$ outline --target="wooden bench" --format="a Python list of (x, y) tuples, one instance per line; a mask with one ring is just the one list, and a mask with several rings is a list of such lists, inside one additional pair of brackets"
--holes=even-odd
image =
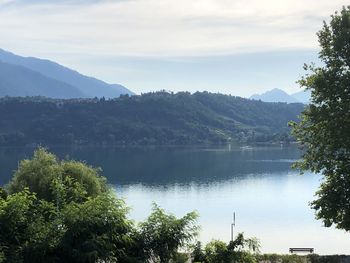
[(307, 252), (312, 253), (314, 252), (314, 248), (289, 248), (290, 253), (301, 252), (305, 253)]

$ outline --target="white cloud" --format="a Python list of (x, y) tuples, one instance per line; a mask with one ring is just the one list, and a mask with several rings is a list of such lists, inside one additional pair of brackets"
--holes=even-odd
[[(18, 54), (47, 58), (101, 79), (124, 84), (137, 93), (160, 89), (183, 90), (208, 90), (246, 96), (276, 87), (291, 91), (296, 89), (295, 80), (299, 78), (303, 62), (308, 62), (308, 56), (291, 50), (313, 50), (318, 48), (316, 33), (322, 25), (322, 20), (327, 20), (330, 15), (347, 3), (342, 0), (162, 0), (67, 0), (57, 1), (35, 0), (0, 0), (0, 48), (12, 51)], [(278, 55), (279, 50), (284, 54), (290, 53), (291, 57)], [(254, 55), (266, 52), (266, 56)], [(255, 53), (241, 56), (242, 53)]]
[(63, 1), (54, 3), (46, 1), (29, 1), (33, 4), (23, 1), (15, 1), (13, 5), (7, 3), (11, 0), (0, 0), (0, 31), (1, 37), (0, 46), (22, 53), (42, 55), (67, 53), (72, 54), (154, 55), (158, 56), (167, 55), (175, 56), (180, 55), (206, 55), (229, 54), (244, 52), (254, 52), (283, 49), (312, 49), (317, 47), (317, 40), (315, 34), (322, 24), (322, 19), (327, 19), (335, 10), (339, 10), (348, 1), (338, 0), (264, 0), (175, 0), (93, 1)]

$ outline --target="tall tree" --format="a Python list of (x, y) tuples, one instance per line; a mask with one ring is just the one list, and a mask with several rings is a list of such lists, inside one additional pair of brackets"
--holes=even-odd
[(0, 187), (0, 262), (80, 262), (84, 263), (105, 262), (127, 262), (133, 243), (132, 235), (135, 231), (132, 223), (127, 217), (128, 210), (123, 201), (115, 198), (114, 193), (108, 188), (105, 178), (101, 177), (96, 169), (79, 162), (68, 160), (61, 161), (54, 155), (42, 148), (35, 150), (33, 159), (23, 160), (8, 186), (9, 194)]
[(128, 210), (123, 200), (117, 199), (114, 192), (107, 186), (105, 178), (99, 175), (99, 171), (83, 163), (70, 160), (61, 161), (53, 154), (42, 148), (38, 148), (34, 153), (34, 158), (22, 161), (8, 186), (8, 192), (0, 187), (0, 262), (39, 262), (48, 262), (52, 263), (61, 262), (84, 263), (111, 262), (138, 263), (152, 259), (167, 263), (171, 259), (179, 258), (178, 250), (195, 239), (198, 228), (196, 222), (197, 216), (196, 212), (189, 213), (180, 219), (166, 212), (154, 204), (152, 213), (146, 221), (140, 224), (140, 228), (135, 228), (133, 222), (127, 218)]
[(142, 244), (145, 260), (149, 260), (153, 262), (167, 263), (176, 256), (178, 249), (183, 248), (188, 245), (194, 240), (198, 233), (198, 227), (196, 223), (198, 217), (197, 213), (193, 212), (187, 214), (181, 218), (176, 218), (174, 215), (165, 213), (165, 211), (155, 204), (153, 204), (153, 210), (151, 214), (145, 222), (141, 223), (140, 228), (140, 239), (143, 244)]
[(48, 201), (61, 202), (68, 202), (75, 201), (80, 202), (84, 201), (89, 197), (95, 197), (102, 193), (107, 192), (108, 188), (105, 178), (99, 174), (100, 170), (89, 166), (84, 163), (71, 160), (60, 160), (53, 154), (48, 152), (45, 148), (40, 147), (35, 150), (33, 158), (22, 160), (10, 183), (7, 186), (10, 194), (20, 192), (26, 188), (35, 193), (38, 198), (42, 198)]
[(302, 113), (300, 123), (292, 123), (293, 131), (304, 151), (302, 160), (295, 165), (303, 171), (308, 170), (323, 174), (323, 181), (316, 194), (316, 198), (311, 205), (316, 211), (316, 217), (323, 220), (324, 224), (328, 227), (334, 224), (338, 228), (350, 231), (350, 7), (345, 7), (340, 11), (333, 14), (328, 25), (325, 21), (322, 29), (317, 33), (321, 50), (318, 55), (323, 65), (319, 67), (313, 65), (305, 65), (305, 69), (309, 72), (299, 82), (302, 86), (311, 91), (312, 99), (310, 104)]
[(239, 233), (234, 241), (230, 241), (228, 245), (224, 242), (219, 240), (213, 240), (205, 246), (205, 262), (208, 263), (255, 263), (257, 262), (253, 254), (259, 253), (260, 243), (256, 238), (251, 238), (245, 239), (243, 233)]

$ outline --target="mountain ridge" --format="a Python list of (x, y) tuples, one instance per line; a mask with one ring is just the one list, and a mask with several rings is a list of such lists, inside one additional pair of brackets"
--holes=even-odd
[(271, 90), (269, 90), (261, 94), (254, 94), (248, 98), (255, 100), (260, 100), (266, 102), (277, 102), (296, 103), (301, 103), (308, 104), (310, 100), (311, 94), (309, 91), (300, 91), (295, 93), (289, 94), (282, 90), (282, 89), (275, 88)]
[[(13, 53), (0, 49), (0, 61), (13, 65), (21, 66), (33, 71), (37, 72), (47, 77), (57, 81), (63, 82), (80, 90), (82, 99), (83, 98), (102, 97), (111, 98), (117, 97), (123, 94), (133, 95), (134, 93), (129, 90), (125, 87), (119, 84), (110, 84), (92, 77), (84, 75), (75, 70), (71, 69), (51, 60), (33, 57), (27, 57), (19, 56)], [(34, 94), (38, 96), (45, 96), (45, 94)], [(67, 96), (65, 98), (71, 98), (73, 97)]]
[(39, 94), (43, 96), (55, 98), (79, 97), (83, 96), (79, 89), (64, 82), (59, 81), (45, 76), (40, 73), (21, 66), (5, 63), (0, 61), (0, 97), (11, 96), (15, 97), (18, 96), (35, 96)]

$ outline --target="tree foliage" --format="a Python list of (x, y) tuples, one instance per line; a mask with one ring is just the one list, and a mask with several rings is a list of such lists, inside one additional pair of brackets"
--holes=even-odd
[(59, 238), (58, 230), (53, 223), (57, 217), (56, 207), (51, 203), (44, 200), (38, 200), (34, 194), (26, 190), (10, 195), (5, 199), (0, 199), (0, 247), (2, 247), (7, 262), (33, 262), (33, 260), (40, 262), (50, 254), (57, 243)]
[(63, 208), (62, 215), (62, 223), (65, 229), (57, 249), (60, 255), (60, 259), (66, 262), (81, 262), (116, 261), (116, 262), (123, 261), (128, 257), (127, 251), (133, 244), (132, 236), (133, 226), (131, 222), (127, 217), (127, 209), (123, 201), (117, 199), (109, 194), (104, 193), (94, 198), (90, 198), (85, 202), (80, 204), (72, 202)]
[(5, 258), (4, 262), (97, 262), (103, 260), (107, 262), (113, 260), (117, 262), (122, 261), (128, 256), (126, 252), (133, 244), (131, 237), (134, 231), (134, 227), (132, 223), (127, 217), (128, 210), (122, 200), (117, 199), (108, 187), (104, 178), (99, 175), (99, 170), (88, 166), (83, 163), (67, 160), (59, 161), (57, 157), (41, 147), (35, 151), (32, 159), (22, 161), (8, 186), (9, 195), (2, 191), (0, 202), (0, 244)]
[(310, 170), (316, 173), (323, 173), (324, 179), (316, 194), (316, 198), (311, 205), (316, 211), (317, 218), (322, 219), (326, 227), (333, 225), (341, 229), (350, 230), (350, 104), (350, 7), (344, 7), (341, 12), (337, 12), (332, 16), (329, 24), (324, 23), (323, 28), (317, 33), (321, 49), (319, 56), (323, 64), (320, 68), (314, 65), (304, 66), (308, 72), (304, 78), (299, 81), (302, 86), (311, 91), (312, 97), (312, 103), (302, 112), (300, 124), (292, 123), (294, 134), (304, 150), (302, 161), (296, 164), (302, 170)]
[(202, 262), (211, 263), (253, 263), (257, 262), (253, 254), (259, 252), (260, 245), (258, 240), (254, 238), (248, 239), (244, 238), (243, 233), (239, 233), (235, 240), (232, 241), (227, 244), (225, 242), (218, 240), (214, 240), (207, 244), (205, 248), (205, 257), (204, 255), (205, 260)]
[(198, 233), (198, 227), (196, 223), (198, 216), (195, 212), (188, 213), (183, 218), (177, 218), (173, 215), (164, 213), (166, 212), (154, 203), (153, 206), (153, 210), (151, 214), (145, 222), (141, 223), (140, 228), (140, 237), (142, 241), (144, 254), (146, 259), (150, 259), (154, 261), (158, 260), (162, 263), (167, 263), (171, 259), (175, 257), (179, 248), (183, 248), (190, 244), (194, 240)]
[(106, 262), (141, 263), (151, 259), (167, 262), (171, 259), (177, 260), (185, 257), (177, 251), (185, 246), (195, 238), (198, 228), (196, 224), (197, 214), (193, 212), (187, 214), (181, 218), (177, 218), (173, 215), (167, 214), (159, 207), (154, 205), (152, 215), (137, 228), (127, 216), (128, 210), (123, 200), (117, 198), (97, 169), (90, 167), (83, 163), (69, 160), (60, 160), (43, 148), (38, 148), (34, 153), (33, 158), (21, 162), (12, 180), (8, 185), (8, 192), (0, 187), (0, 262), (19, 262), (23, 263), (32, 262), (79, 262), (83, 263)]
[(34, 153), (33, 159), (22, 160), (12, 179), (7, 187), (10, 194), (13, 193), (19, 192), (27, 188), (32, 192), (35, 192), (37, 197), (49, 201), (60, 202), (60, 203), (73, 201), (80, 202), (85, 200), (89, 197), (95, 197), (108, 190), (106, 179), (99, 175), (100, 170), (86, 165), (86, 164), (80, 162), (69, 160), (59, 161), (55, 155), (50, 153), (44, 148), (39, 147)]

